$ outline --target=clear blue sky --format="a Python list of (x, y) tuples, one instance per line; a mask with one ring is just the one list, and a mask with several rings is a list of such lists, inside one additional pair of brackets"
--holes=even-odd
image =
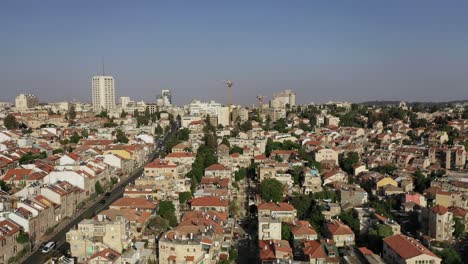
[(90, 101), (90, 78), (101, 71), (101, 58), (105, 57), (107, 73), (116, 77), (116, 96), (127, 96), (154, 102), (155, 95), (163, 88), (171, 88), (177, 104), (186, 103), (192, 98), (226, 101), (226, 91), (221, 80), (230, 79), (234, 81), (234, 99), (236, 103), (253, 104), (257, 94), (267, 95), (270, 100), (272, 92), (287, 88), (296, 89), (300, 103), (333, 100), (444, 100), (468, 99), (468, 1), (393, 0), (389, 1), (362, 0), (350, 1), (271, 1), (113, 1), (95, 0), (91, 1), (3, 0), (0, 4), (0, 101), (13, 100), (17, 93), (30, 92), (39, 96), (42, 101), (72, 100)]

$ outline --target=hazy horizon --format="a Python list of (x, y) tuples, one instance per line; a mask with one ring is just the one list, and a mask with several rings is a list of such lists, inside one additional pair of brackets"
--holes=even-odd
[(265, 95), (269, 101), (274, 93), (288, 88), (296, 91), (298, 103), (337, 101), (448, 101), (468, 99), (468, 33), (465, 28), (468, 23), (468, 2), (443, 1), (394, 1), (388, 2), (364, 1), (237, 1), (230, 3), (222, 1), (173, 1), (167, 2), (141, 1), (137, 2), (121, 1), (31, 1), (1, 1), (0, 6), (0, 33), (4, 36), (0, 45), (0, 100), (13, 102), (16, 95), (23, 92), (36, 94), (42, 102), (73, 100), (91, 102), (91, 76), (101, 73), (102, 61), (104, 56), (106, 73), (115, 77), (116, 101), (121, 96), (130, 96), (133, 100), (153, 102), (161, 89), (171, 89), (175, 103), (179, 105), (187, 103), (192, 99), (211, 100), (226, 103), (226, 89), (222, 80), (233, 80), (234, 104), (255, 105), (257, 94)]

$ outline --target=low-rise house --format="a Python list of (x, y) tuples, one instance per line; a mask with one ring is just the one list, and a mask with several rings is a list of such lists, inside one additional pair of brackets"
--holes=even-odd
[(207, 211), (211, 210), (221, 212), (228, 212), (229, 202), (229, 200), (211, 196), (206, 196), (204, 197), (194, 198), (189, 201), (190, 206), (192, 210), (199, 211)]
[(109, 209), (117, 209), (115, 210), (129, 209), (138, 210), (142, 212), (146, 212), (151, 213), (156, 209), (157, 205), (157, 204), (144, 198), (134, 198), (124, 197), (119, 199), (113, 203), (109, 206)]
[(383, 259), (386, 263), (407, 264), (414, 264), (425, 263), (440, 264), (442, 260), (418, 241), (413, 238), (409, 237), (399, 234), (398, 234), (383, 239), (383, 249), (382, 251)]
[(281, 223), (282, 222), (277, 219), (270, 217), (259, 217), (258, 220), (258, 236), (259, 240), (280, 240), (281, 238), (281, 232), (282, 228)]
[(17, 209), (16, 209), (8, 215), (8, 218), (16, 223), (22, 227), (25, 232), (29, 234), (30, 238), (34, 240), (40, 238), (47, 230), (55, 225), (60, 219), (58, 218), (59, 212), (57, 212), (54, 204), (43, 197), (37, 196), (36, 198), (24, 199), (17, 203)]
[(368, 199), (368, 194), (365, 190), (358, 186), (345, 186), (340, 189), (340, 204), (343, 206), (347, 205), (350, 206), (354, 207), (364, 205), (362, 204), (367, 203)]
[(305, 167), (303, 171), (302, 184), (302, 189), (303, 193), (309, 195), (307, 194), (313, 193), (320, 192), (323, 190), (322, 185), (322, 181), (317, 169), (313, 168), (313, 169), (306, 167)]
[(169, 153), (165, 158), (165, 160), (167, 160), (171, 162), (186, 165), (192, 165), (195, 160), (195, 156), (191, 153), (183, 152), (172, 152), (174, 153)]
[(294, 241), (315, 240), (319, 237), (318, 236), (317, 232), (312, 227), (308, 221), (294, 221), (290, 228)]
[(0, 179), (11, 185), (19, 187), (28, 185), (29, 184), (34, 182), (41, 181), (46, 175), (45, 173), (31, 169), (15, 168), (17, 169), (9, 169)]
[(338, 220), (330, 220), (332, 221), (327, 221), (325, 224), (325, 229), (326, 237), (333, 240), (336, 244), (336, 248), (337, 247), (351, 246), (355, 244), (355, 235), (351, 228), (340, 221)]
[(232, 178), (231, 177), (232, 172), (231, 169), (221, 164), (217, 163), (209, 166), (205, 169), (205, 176), (208, 177), (228, 178)]
[(159, 263), (184, 264), (209, 263), (213, 263), (212, 258), (214, 243), (212, 230), (205, 232), (198, 231), (197, 229), (187, 230), (187, 231), (176, 228), (175, 230), (171, 230), (167, 232), (160, 238), (158, 243), (159, 247)]
[(97, 219), (84, 219), (75, 227), (69, 230), (66, 235), (66, 240), (70, 245), (70, 249), (72, 257), (76, 257), (79, 263), (85, 263), (93, 256), (97, 253), (108, 248), (120, 254), (127, 248), (130, 246), (131, 240), (129, 233), (129, 223), (122, 217), (116, 217), (116, 220), (111, 221), (104, 217), (97, 217)]
[(117, 154), (105, 154), (103, 162), (114, 168), (121, 170), (123, 174), (128, 174), (132, 172), (134, 168), (134, 160), (126, 158)]
[(454, 191), (450, 192), (442, 191), (438, 191), (435, 196), (435, 204), (444, 206), (445, 207), (451, 207), (456, 206), (454, 207), (468, 208), (468, 195), (460, 192), (456, 192)]
[(313, 153), (315, 160), (315, 161), (320, 162), (327, 160), (332, 160), (337, 165), (339, 164), (338, 153), (338, 152), (333, 149), (329, 148), (317, 147)]
[(21, 229), (15, 222), (8, 220), (2, 220), (0, 223), (0, 263), (10, 263), (10, 259), (23, 249), (23, 244), (18, 243), (17, 239)]
[(258, 205), (258, 216), (261, 217), (272, 217), (281, 221), (281, 222), (285, 222), (292, 223), (296, 218), (297, 214), (297, 210), (293, 206), (288, 203), (283, 202), (277, 203), (272, 202), (268, 202), (266, 203), (262, 203)]
[(95, 253), (95, 254), (90, 257), (87, 263), (90, 264), (107, 264), (120, 263), (120, 258), (121, 254), (109, 248), (107, 248)]
[(345, 183), (348, 181), (346, 173), (344, 171), (337, 169), (323, 173), (322, 175), (323, 181), (323, 185), (326, 185), (335, 182), (340, 182)]
[(293, 255), (292, 250), (290, 246), (288, 241), (284, 240), (259, 240), (259, 245), (260, 259), (261, 263), (271, 263), (283, 261), (287, 261), (292, 260)]
[(128, 221), (130, 230), (133, 238), (140, 237), (145, 226), (147, 222), (151, 216), (151, 212), (146, 211), (142, 211), (138, 209), (110, 209), (100, 212), (96, 217), (104, 217), (109, 220), (114, 221), (118, 219), (118, 217), (123, 217)]
[(66, 217), (72, 217), (76, 211), (77, 207), (80, 202), (84, 201), (86, 197), (84, 190), (77, 187), (67, 182), (63, 181), (58, 181), (53, 184), (46, 185), (41, 188), (41, 195), (49, 200), (55, 204), (60, 205), (60, 212), (61, 210), (60, 219)]

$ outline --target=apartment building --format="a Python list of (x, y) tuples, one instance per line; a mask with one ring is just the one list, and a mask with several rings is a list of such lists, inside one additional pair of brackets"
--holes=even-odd
[(454, 230), (454, 225), (453, 214), (445, 207), (441, 205), (437, 205), (430, 208), (429, 213), (428, 226), (429, 230), (428, 234), (432, 237), (439, 241), (443, 241), (448, 240), (452, 238), (452, 234)]
[(102, 216), (98, 216), (97, 220), (93, 219), (83, 219), (76, 227), (71, 229), (66, 235), (66, 240), (70, 245), (71, 254), (73, 257), (77, 257), (79, 263), (84, 263), (92, 256), (96, 253), (105, 249), (109, 248), (119, 253), (120, 254), (131, 244), (129, 222), (122, 217), (116, 217), (116, 219), (111, 221)]
[(386, 263), (405, 264), (419, 264), (423, 263), (436, 264), (441, 264), (441, 259), (415, 239), (399, 234), (398, 234), (383, 239), (383, 249), (382, 251), (383, 259)]

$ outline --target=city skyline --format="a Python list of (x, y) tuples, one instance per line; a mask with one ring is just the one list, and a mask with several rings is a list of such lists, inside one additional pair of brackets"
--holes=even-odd
[(227, 92), (222, 80), (233, 79), (233, 103), (247, 105), (256, 104), (256, 94), (270, 95), (275, 92), (290, 88), (299, 93), (298, 103), (334, 101), (346, 100), (356, 102), (372, 100), (443, 101), (468, 99), (467, 54), (468, 37), (463, 27), (468, 21), (464, 14), (467, 4), (429, 1), (423, 5), (414, 2), (394, 1), (390, 4), (376, 3), (365, 1), (358, 4), (330, 2), (324, 3), (299, 2), (294, 5), (280, 2), (238, 2), (230, 4), (209, 1), (205, 3), (158, 3), (148, 2), (143, 5), (131, 5), (126, 2), (66, 3), (52, 1), (43, 3), (10, 1), (0, 4), (0, 22), (8, 27), (0, 28), (2, 35), (9, 37), (1, 45), (0, 79), (1, 101), (12, 101), (19, 92), (35, 94), (43, 101), (75, 100), (90, 102), (90, 78), (101, 72), (102, 56), (106, 62), (106, 72), (116, 78), (116, 97), (124, 96), (151, 101), (162, 88), (173, 91), (175, 104), (181, 105), (189, 102), (191, 98), (206, 100), (212, 99), (226, 104)]

